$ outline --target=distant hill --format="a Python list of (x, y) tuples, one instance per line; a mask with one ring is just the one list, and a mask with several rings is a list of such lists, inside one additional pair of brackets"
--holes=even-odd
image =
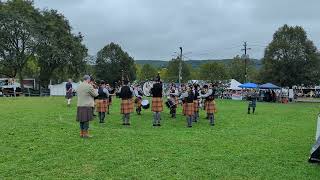
[[(194, 68), (196, 68), (203, 64), (213, 62), (219, 62), (227, 64), (231, 62), (234, 59), (223, 59), (221, 60), (189, 60), (185, 61), (186, 63), (191, 65)], [(168, 61), (156, 60), (135, 60), (136, 63), (141, 65), (148, 64), (152, 65), (156, 67), (166, 67), (168, 63)], [(262, 64), (261, 60), (254, 59), (250, 59), (255, 62), (256, 68), (259, 69), (262, 65)]]

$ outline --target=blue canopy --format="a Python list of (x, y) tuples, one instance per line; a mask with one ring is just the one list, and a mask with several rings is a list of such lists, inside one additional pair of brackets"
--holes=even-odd
[(267, 84), (260, 85), (259, 88), (262, 89), (279, 89), (281, 88), (271, 83), (265, 83)]
[(238, 86), (238, 87), (243, 88), (258, 88), (258, 85), (254, 83), (245, 83), (243, 84)]

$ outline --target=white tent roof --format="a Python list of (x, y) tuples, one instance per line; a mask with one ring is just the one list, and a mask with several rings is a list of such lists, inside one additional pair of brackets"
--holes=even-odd
[(241, 83), (234, 79), (231, 79), (230, 82), (230, 84), (228, 88), (226, 89), (237, 90), (241, 90), (241, 88), (239, 87), (241, 84)]
[[(64, 83), (53, 85), (49, 85), (50, 93), (51, 96), (62, 96), (66, 95), (66, 83), (68, 82), (62, 82)], [(80, 83), (76, 83), (72, 82), (72, 87), (75, 91), (77, 89)]]

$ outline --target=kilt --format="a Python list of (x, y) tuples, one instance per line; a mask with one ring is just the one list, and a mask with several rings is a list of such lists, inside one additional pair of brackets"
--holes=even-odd
[(106, 112), (106, 111), (108, 104), (108, 99), (97, 99), (96, 102), (96, 112)]
[(129, 100), (122, 100), (121, 103), (121, 114), (128, 114), (133, 112), (133, 104), (132, 99), (127, 99)]
[(154, 112), (162, 112), (163, 110), (163, 102), (161, 97), (153, 97), (152, 100), (152, 106), (151, 110)]
[(207, 113), (216, 113), (215, 101), (213, 100), (211, 101), (206, 101), (206, 109)]
[(77, 107), (77, 114), (76, 121), (81, 122), (87, 122), (92, 120), (93, 118), (93, 111), (92, 107)]
[(256, 108), (256, 101), (249, 101), (249, 103), (248, 107), (251, 108), (249, 107)]
[(179, 102), (179, 100), (177, 96), (174, 97), (175, 103), (175, 105), (178, 106)]
[(67, 99), (71, 99), (73, 96), (73, 92), (71, 91), (67, 91), (66, 94), (65, 98)]
[(135, 100), (135, 104), (137, 108), (139, 108), (143, 105), (141, 105), (142, 99), (140, 98), (136, 98)]
[(186, 115), (186, 103), (182, 103), (182, 114), (185, 115)]
[(199, 100), (194, 100), (194, 112), (198, 112), (199, 110)]
[(195, 111), (194, 108), (194, 103), (185, 103), (185, 114), (188, 116), (193, 116)]

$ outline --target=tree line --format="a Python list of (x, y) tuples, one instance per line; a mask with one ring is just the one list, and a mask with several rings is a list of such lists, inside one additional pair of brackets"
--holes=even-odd
[[(124, 78), (133, 81), (135, 80), (140, 81), (151, 80), (159, 73), (162, 79), (167, 82), (178, 82), (178, 77), (180, 60), (179, 57), (171, 59), (168, 63), (167, 67), (155, 67), (150, 64), (139, 65), (135, 63), (134, 58), (127, 53), (117, 44), (112, 42), (104, 47), (97, 53), (96, 58), (88, 55), (86, 46), (83, 43), (83, 37), (81, 33), (74, 34), (69, 22), (64, 15), (53, 9), (47, 9), (41, 10), (34, 7), (33, 1), (27, 0), (9, 0), (4, 2), (0, 1), (0, 76), (19, 78), (20, 82), (25, 77), (33, 77), (37, 79), (41, 86), (46, 87), (50, 80), (64, 80), (71, 78), (78, 80), (82, 75), (87, 74), (93, 75), (97, 79), (102, 79), (110, 83), (114, 83)], [(246, 67), (248, 76), (247, 81), (256, 82), (270, 82), (282, 86), (304, 85), (305, 86), (320, 85), (320, 56), (316, 47), (312, 41), (308, 39), (307, 34), (301, 26), (292, 26), (284, 25), (275, 32), (272, 40), (265, 50), (261, 68), (257, 68), (252, 60), (248, 60), (247, 66), (243, 58), (239, 56), (235, 56), (231, 62), (227, 63), (216, 62), (212, 61), (195, 68), (183, 61), (181, 62), (182, 68), (182, 83), (192, 79), (206, 80), (211, 82), (231, 79), (235, 79), (241, 82), (245, 82), (245, 67)]]

